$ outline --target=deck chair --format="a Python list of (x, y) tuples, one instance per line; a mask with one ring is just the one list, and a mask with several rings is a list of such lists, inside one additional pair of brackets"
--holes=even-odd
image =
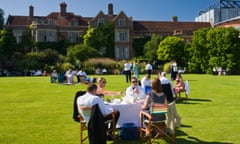
[(190, 92), (190, 90), (188, 80), (186, 80), (184, 81), (185, 87), (184, 91), (179, 92), (178, 95), (180, 97), (181, 97), (181, 93), (185, 93), (186, 98), (189, 96)]
[[(153, 143), (156, 138), (160, 137), (160, 136), (167, 139), (171, 141), (171, 143), (175, 143), (175, 137), (174, 137), (167, 132), (166, 120), (160, 120), (162, 119), (157, 120), (153, 120), (154, 115), (164, 115), (166, 116), (168, 109), (168, 105), (158, 104), (152, 104), (151, 108), (150, 109), (150, 113), (144, 111), (140, 111), (140, 139), (143, 139), (146, 133), (146, 128), (148, 128), (150, 130), (151, 136), (148, 138), (149, 144)], [(152, 134), (156, 133), (155, 134), (155, 135)]]
[[(115, 122), (115, 112), (110, 113), (109, 115), (112, 115), (112, 119), (110, 120), (104, 121), (103, 119), (99, 119), (100, 116), (96, 116), (100, 114), (101, 114), (103, 118), (105, 117), (107, 117), (102, 115), (100, 109), (99, 110), (98, 114), (94, 113), (93, 114), (93, 110), (94, 106), (91, 107), (87, 106), (78, 106), (80, 123), (80, 144), (81, 144), (87, 139), (91, 137), (92, 138), (95, 136), (93, 135), (97, 135), (98, 140), (94, 139), (94, 140), (89, 139), (90, 143), (93, 143), (90, 141), (97, 141), (97, 142), (101, 141), (102, 144), (104, 144), (104, 139), (106, 142), (106, 136), (107, 136), (111, 137), (114, 142), (115, 140), (115, 133), (116, 129)], [(84, 136), (83, 137), (83, 132), (86, 130), (88, 130), (88, 135)], [(98, 130), (92, 130), (93, 128)], [(113, 127), (108, 127), (111, 125)], [(91, 133), (90, 131), (91, 129)]]

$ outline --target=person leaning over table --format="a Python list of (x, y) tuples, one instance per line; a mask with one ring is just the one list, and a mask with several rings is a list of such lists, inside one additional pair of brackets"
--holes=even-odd
[(113, 96), (117, 95), (121, 95), (122, 94), (121, 90), (120, 92), (110, 91), (105, 90), (105, 87), (107, 82), (105, 78), (103, 77), (101, 77), (97, 79), (97, 95), (101, 97), (105, 96), (103, 95)]
[(108, 115), (112, 112), (115, 111), (115, 123), (116, 125), (120, 115), (120, 112), (117, 110), (115, 110), (107, 105), (105, 105), (103, 99), (98, 96), (97, 95), (97, 85), (93, 83), (92, 83), (90, 84), (89, 84), (87, 88), (87, 92), (82, 96), (78, 97), (77, 101), (77, 105), (80, 106), (90, 106), (90, 107), (96, 104), (98, 104), (99, 107), (102, 113), (105, 117), (104, 118), (105, 121), (112, 119), (112, 115)]
[(141, 98), (145, 99), (145, 93), (144, 89), (140, 86), (139, 87), (138, 81), (136, 77), (132, 77), (131, 80), (131, 86), (129, 86), (126, 90), (126, 96), (130, 96), (139, 98), (143, 99)]
[[(149, 111), (151, 104), (155, 103), (158, 104), (166, 104), (167, 106), (167, 98), (166, 98), (167, 96), (163, 93), (161, 83), (159, 79), (160, 78), (154, 78), (152, 81), (152, 91), (148, 94), (147, 94), (144, 104), (142, 105), (142, 109), (145, 111), (149, 112)], [(153, 115), (155, 116), (151, 119), (154, 121), (155, 120), (166, 120), (165, 114), (161, 114), (157, 115)], [(150, 130), (147, 129), (146, 134), (148, 137), (150, 134)]]

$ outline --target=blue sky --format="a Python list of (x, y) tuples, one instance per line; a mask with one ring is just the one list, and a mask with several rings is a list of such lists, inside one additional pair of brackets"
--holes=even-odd
[(106, 15), (108, 11), (107, 5), (112, 2), (114, 14), (118, 14), (120, 11), (124, 11), (127, 16), (132, 16), (134, 20), (141, 20), (164, 21), (171, 21), (172, 16), (177, 16), (179, 21), (194, 21), (195, 17), (198, 16), (199, 11), (204, 9), (217, 2), (219, 0), (0, 0), (0, 8), (4, 10), (5, 15), (5, 19), (9, 14), (14, 15), (29, 15), (29, 7), (31, 4), (34, 8), (34, 16), (45, 16), (52, 12), (60, 12), (60, 6), (59, 6), (61, 2), (65, 2), (67, 5), (67, 12), (72, 12), (76, 14), (76, 15), (80, 15), (86, 17), (95, 17), (101, 9)]

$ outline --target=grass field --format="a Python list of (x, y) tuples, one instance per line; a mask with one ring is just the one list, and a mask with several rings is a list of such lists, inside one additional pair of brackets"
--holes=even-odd
[[(51, 84), (48, 77), (0, 77), (0, 126), (0, 144), (75, 144), (79, 143), (79, 124), (72, 120), (72, 105), (75, 92), (79, 90), (85, 90), (86, 85), (77, 84), (73, 85)], [(240, 81), (240, 76), (222, 76), (202, 75), (184, 74), (182, 78), (189, 80), (190, 90), (190, 94), (189, 98), (176, 104), (179, 113), (182, 118), (182, 126), (176, 130), (176, 144), (196, 144), (200, 143), (205, 144), (236, 144), (240, 143), (240, 113), (239, 109), (240, 101), (240, 95), (239, 91)], [(108, 82), (106, 90), (124, 91), (128, 85), (125, 81), (124, 76), (120, 75), (110, 75), (106, 77)], [(118, 140), (116, 144), (140, 144), (140, 141), (128, 141)], [(163, 139), (157, 142), (166, 143)]]

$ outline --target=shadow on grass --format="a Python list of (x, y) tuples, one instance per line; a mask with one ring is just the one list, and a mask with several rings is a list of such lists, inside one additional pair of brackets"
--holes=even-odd
[[(190, 136), (186, 133), (185, 132), (178, 129), (176, 129), (176, 143), (179, 144), (232, 144), (234, 143), (225, 142), (211, 141), (212, 142), (208, 141), (201, 140), (196, 137)], [(187, 125), (181, 125), (181, 127), (185, 127), (190, 128), (193, 126)], [(187, 140), (186, 138), (177, 138), (182, 136), (187, 136)]]
[(200, 99), (186, 98), (180, 98), (179, 101), (178, 99), (176, 103), (179, 104), (200, 104), (200, 102), (210, 102), (213, 100), (207, 99)]

